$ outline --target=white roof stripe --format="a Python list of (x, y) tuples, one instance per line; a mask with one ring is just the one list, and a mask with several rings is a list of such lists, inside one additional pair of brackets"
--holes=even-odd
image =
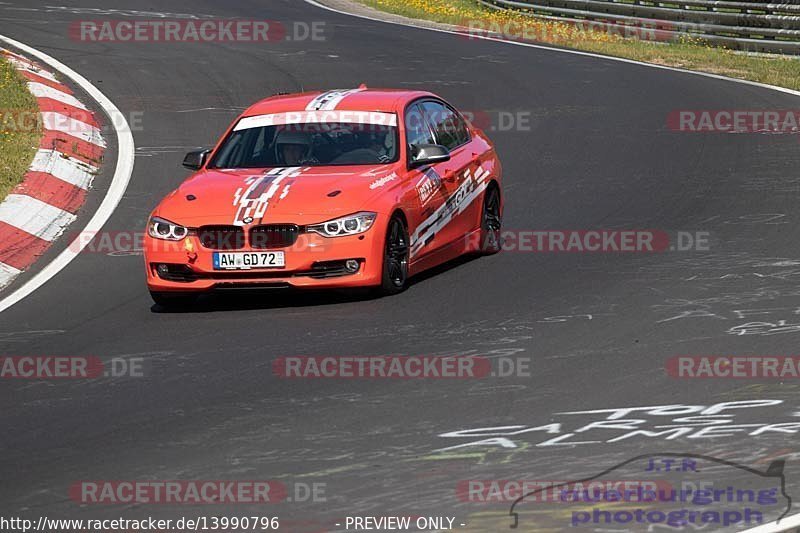
[(320, 110), (334, 110), (342, 100), (351, 94), (363, 91), (363, 88), (359, 88), (355, 89), (331, 90), (320, 94), (310, 101), (306, 108), (307, 111)]
[(362, 91), (364, 89), (351, 89), (353, 90), (344, 91), (334, 95), (325, 102), (323, 104), (320, 109), (325, 110), (333, 110), (348, 96), (354, 93)]
[(53, 150), (49, 150), (39, 149), (36, 154), (30, 167), (30, 171), (42, 172), (51, 174), (61, 180), (83, 189), (88, 189), (94, 177), (98, 170), (98, 168), (75, 158), (66, 157), (60, 152)]
[(75, 215), (29, 196), (18, 194), (10, 194), (0, 206), (0, 221), (4, 222), (47, 241), (53, 241), (63, 232), (65, 228), (77, 218)]
[(385, 126), (397, 126), (397, 116), (393, 113), (366, 111), (299, 111), (293, 112), (259, 115), (244, 118), (235, 126), (234, 131), (267, 126), (294, 124), (323, 123), (346, 123), (369, 124)]

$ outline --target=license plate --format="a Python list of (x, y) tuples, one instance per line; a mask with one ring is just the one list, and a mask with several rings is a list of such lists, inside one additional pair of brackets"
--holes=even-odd
[(268, 268), (280, 268), (285, 266), (285, 261), (284, 252), (213, 252), (213, 268), (216, 270), (244, 270)]

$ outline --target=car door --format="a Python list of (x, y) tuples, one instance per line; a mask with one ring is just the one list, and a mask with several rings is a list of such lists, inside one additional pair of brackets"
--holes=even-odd
[(450, 151), (451, 159), (436, 166), (442, 181), (442, 188), (445, 198), (438, 210), (434, 222), (436, 234), (435, 241), (437, 246), (442, 246), (464, 238), (467, 233), (475, 228), (479, 215), (475, 208), (480, 204), (476, 181), (474, 177), (479, 165), (479, 154), (473, 153), (469, 131), (464, 120), (453, 108), (438, 100), (426, 100), (421, 103), (424, 115), (430, 126), (436, 143), (446, 147)]
[[(411, 246), (410, 253), (411, 260), (415, 261), (445, 244), (437, 233), (436, 220), (436, 214), (440, 213), (449, 193), (442, 178), (447, 162), (415, 168), (409, 170), (409, 186), (414, 197), (413, 203), (415, 207), (409, 229)], [(405, 112), (405, 125), (407, 146), (436, 143), (429, 121), (425, 115), (420, 101), (408, 105)]]

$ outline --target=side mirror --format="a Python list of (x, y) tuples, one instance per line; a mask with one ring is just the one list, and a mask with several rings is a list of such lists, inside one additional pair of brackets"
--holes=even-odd
[(415, 145), (413, 144), (409, 146), (410, 166), (412, 168), (449, 161), (451, 157), (449, 150), (445, 147), (441, 145), (431, 144), (421, 144)]
[(185, 157), (182, 164), (185, 168), (193, 170), (198, 170), (203, 167), (209, 154), (212, 151), (208, 149), (204, 149), (200, 150), (189, 152)]

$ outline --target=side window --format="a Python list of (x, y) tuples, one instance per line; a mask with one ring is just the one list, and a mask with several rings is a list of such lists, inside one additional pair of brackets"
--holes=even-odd
[(459, 145), (465, 144), (471, 140), (468, 127), (464, 119), (457, 114), (454, 116), (455, 124), (459, 140)]
[(427, 118), (434, 132), (437, 143), (442, 145), (452, 150), (465, 143), (469, 140), (469, 134), (465, 123), (453, 110), (439, 102), (427, 101), (422, 104)]
[(434, 144), (433, 136), (424, 116), (421, 108), (419, 104), (413, 104), (406, 109), (405, 121), (407, 141), (408, 145), (415, 144)]

